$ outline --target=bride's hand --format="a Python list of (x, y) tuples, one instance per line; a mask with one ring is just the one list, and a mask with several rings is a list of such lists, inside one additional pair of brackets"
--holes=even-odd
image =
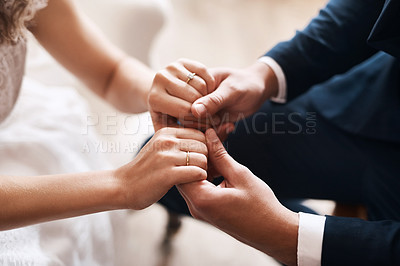
[(214, 90), (215, 82), (214, 78), (209, 72), (205, 66), (200, 63), (186, 59), (180, 59), (157, 73), (154, 79), (148, 100), (149, 104), (149, 108), (153, 121), (154, 126), (156, 131), (161, 128), (168, 126), (177, 127), (179, 120), (180, 125), (193, 128), (205, 128), (210, 123), (209, 119), (198, 120), (191, 114), (191, 106), (193, 102), (205, 95)]
[(195, 181), (204, 180), (207, 178), (207, 157), (208, 153), (204, 134), (198, 130), (181, 128), (164, 128), (157, 131), (149, 142), (144, 147), (133, 161), (115, 171), (115, 175), (122, 190), (123, 200), (124, 207), (137, 210), (145, 208), (156, 202), (174, 185), (188, 183)]
[(165, 127), (176, 127), (181, 126), (198, 129), (204, 131), (210, 127), (214, 127), (222, 141), (234, 128), (234, 124), (230, 123), (221, 124), (221, 120), (217, 115), (213, 116), (204, 115), (202, 119), (196, 118), (192, 113), (192, 104), (198, 99), (210, 93), (215, 90), (215, 79), (208, 69), (202, 64), (198, 62), (186, 59), (180, 59), (157, 73), (154, 79), (148, 100), (149, 108), (155, 130)]

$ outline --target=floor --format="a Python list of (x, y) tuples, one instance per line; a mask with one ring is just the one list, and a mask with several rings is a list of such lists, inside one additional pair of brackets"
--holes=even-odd
[[(302, 29), (326, 2), (325, 0), (254, 0), (250, 1), (240, 0), (171, 0), (171, 14), (167, 24), (153, 47), (152, 65), (156, 70), (179, 58), (185, 57), (197, 60), (211, 67), (216, 66), (242, 67), (252, 63), (258, 57), (278, 42), (290, 38), (294, 33), (296, 29)], [(215, 266), (280, 265), (264, 254), (241, 243), (220, 231), (208, 225), (190, 218), (183, 218), (183, 225), (173, 241), (172, 252), (167, 261), (161, 256), (160, 247), (165, 228), (167, 217), (166, 211), (160, 206), (154, 205), (146, 210), (133, 213), (127, 221), (129, 230), (127, 234), (126, 243), (119, 243), (121, 249), (131, 249), (131, 257), (120, 257), (119, 265), (158, 266), (200, 266), (211, 265)], [(312, 201), (308, 203), (323, 212), (329, 212), (333, 206), (331, 202), (318, 202)]]

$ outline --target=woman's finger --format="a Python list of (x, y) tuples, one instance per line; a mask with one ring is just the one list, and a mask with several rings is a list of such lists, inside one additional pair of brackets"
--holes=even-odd
[(206, 145), (204, 142), (186, 139), (182, 139), (180, 140), (179, 141), (179, 148), (180, 150), (185, 152), (188, 151), (192, 153), (198, 153), (208, 156), (208, 150)]
[(180, 139), (185, 139), (196, 140), (201, 142), (206, 143), (205, 134), (195, 129), (187, 128), (178, 128), (173, 130), (175, 130), (175, 136)]
[(179, 98), (172, 96), (167, 93), (160, 91), (156, 92), (151, 92), (151, 95), (149, 97), (149, 103), (151, 106), (153, 112), (166, 114), (179, 119), (185, 120), (185, 117), (192, 116), (191, 111), (191, 103)]
[(189, 102), (192, 103), (203, 96), (197, 89), (186, 83), (178, 79), (173, 80), (175, 81), (170, 81), (169, 84), (165, 84), (165, 88), (168, 93), (172, 96), (174, 96)]
[[(185, 85), (192, 88), (197, 92), (199, 93), (200, 97), (205, 96), (208, 92), (207, 82), (199, 75), (195, 72), (191, 71), (191, 70), (186, 68), (182, 63), (176, 62), (171, 64), (165, 69), (172, 75), (172, 76), (176, 78)], [(191, 68), (194, 69), (196, 68)]]
[(194, 73), (205, 81), (207, 89), (208, 90), (204, 93), (201, 94), (205, 95), (214, 90), (215, 84), (215, 80), (213, 76), (204, 65), (198, 62), (192, 60), (186, 59), (181, 59), (177, 61), (184, 66), (190, 73)]
[(207, 158), (204, 154), (200, 153), (192, 152), (188, 151), (184, 152), (185, 151), (179, 151), (179, 152), (176, 159), (176, 166), (182, 167), (191, 166), (195, 166), (203, 169), (207, 172)]
[(172, 174), (176, 180), (175, 184), (182, 184), (189, 183), (197, 181), (205, 180), (207, 177), (207, 171), (199, 167), (191, 165), (189, 166), (184, 165), (186, 166), (180, 166), (176, 167), (172, 170)]
[(181, 127), (180, 123), (179, 125), (177, 119), (173, 117), (163, 113), (150, 111), (151, 119), (152, 119), (155, 132), (156, 132), (162, 128), (169, 127), (178, 128), (176, 127)]

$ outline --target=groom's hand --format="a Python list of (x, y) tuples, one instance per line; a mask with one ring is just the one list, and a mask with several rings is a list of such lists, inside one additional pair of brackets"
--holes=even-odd
[(212, 128), (206, 131), (206, 142), (208, 150), (208, 165), (212, 164), (216, 171), (225, 178), (219, 187), (205, 180), (177, 186), (189, 207), (191, 214), (196, 218), (206, 221), (241, 241), (272, 256), (288, 265), (296, 265), (298, 219), (298, 215), (292, 212), (281, 205), (268, 185), (253, 174), (250, 170), (236, 162), (226, 151)]
[(278, 92), (278, 85), (276, 76), (270, 67), (261, 62), (257, 62), (252, 65), (243, 69), (237, 69), (221, 68), (209, 70), (215, 79), (215, 90), (195, 101), (191, 108), (193, 114), (198, 118), (203, 118), (207, 116), (211, 116), (218, 115), (222, 122), (235, 122), (252, 114), (259, 109), (264, 101), (275, 96)]

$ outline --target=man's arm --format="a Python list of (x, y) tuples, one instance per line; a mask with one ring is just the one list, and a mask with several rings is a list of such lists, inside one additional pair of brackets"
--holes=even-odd
[(400, 265), (400, 223), (393, 221), (365, 221), (360, 219), (352, 218), (331, 217), (327, 215), (323, 239), (322, 256), (321, 265), (343, 265), (345, 261), (345, 265)]
[(30, 29), (34, 35), (48, 52), (67, 69), (75, 75), (97, 94), (108, 101), (121, 111), (133, 113), (143, 112), (147, 110), (147, 95), (150, 88), (153, 77), (153, 72), (147, 67), (135, 59), (128, 57), (125, 53), (109, 42), (88, 18), (80, 11), (72, 0), (49, 0), (48, 6), (36, 14), (34, 21), (34, 25)]
[(224, 176), (224, 180), (218, 187), (205, 180), (177, 186), (187, 204), (192, 215), (213, 225), (246, 244), (258, 249), (267, 254), (288, 265), (351, 265), (400, 265), (400, 223), (393, 221), (385, 221), (371, 222), (353, 218), (325, 217), (314, 215), (293, 213), (280, 204), (269, 187), (246, 168), (235, 161), (227, 153), (212, 128), (206, 132), (206, 141), (209, 153), (209, 168), (211, 167), (220, 175)]
[(302, 31), (298, 32), (290, 41), (280, 43), (265, 55), (274, 59), (284, 71), (287, 84), (287, 94), (288, 100), (292, 99), (303, 93), (313, 85), (324, 81), (336, 74), (342, 73), (373, 55), (377, 51), (367, 44), (367, 39), (381, 11), (385, 1), (381, 0), (331, 0), (325, 8), (321, 10), (319, 15), (311, 21), (309, 25)]

